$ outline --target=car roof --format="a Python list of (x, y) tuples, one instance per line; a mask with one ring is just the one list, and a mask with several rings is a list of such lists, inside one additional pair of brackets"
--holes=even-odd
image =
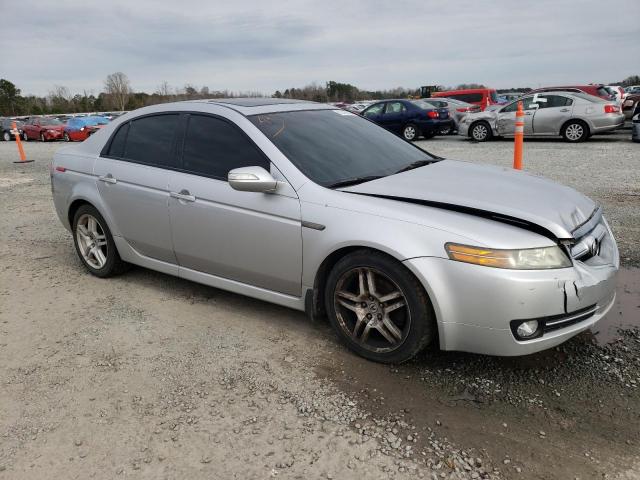
[[(258, 97), (254, 98), (230, 98), (194, 100), (182, 102), (174, 102), (174, 104), (186, 104), (201, 103), (218, 105), (232, 109), (243, 115), (247, 116), (259, 114), (306, 110), (333, 109), (338, 108), (332, 105), (309, 101), (277, 98), (267, 98)], [(158, 107), (168, 104), (159, 104)]]

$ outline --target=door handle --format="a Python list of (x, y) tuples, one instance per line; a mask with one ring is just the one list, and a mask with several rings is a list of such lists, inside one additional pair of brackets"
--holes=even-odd
[(568, 108), (564, 108), (559, 110), (561, 111), (559, 112), (568, 112), (571, 110)]
[(525, 115), (530, 116), (532, 115), (532, 112), (525, 112)]
[(191, 195), (189, 191), (184, 189), (179, 192), (170, 192), (170, 197), (180, 200), (188, 202), (195, 202), (196, 198), (195, 196)]
[(111, 174), (108, 174), (104, 176), (100, 176), (98, 179), (103, 182), (111, 184), (115, 184), (117, 183), (117, 179), (112, 176)]

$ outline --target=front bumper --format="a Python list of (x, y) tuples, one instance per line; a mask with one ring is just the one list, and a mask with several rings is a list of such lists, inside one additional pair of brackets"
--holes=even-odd
[(62, 139), (64, 135), (64, 131), (49, 131), (45, 130), (43, 133), (44, 138), (47, 140), (55, 140)]
[[(473, 265), (436, 257), (424, 257), (409, 259), (404, 262), (422, 282), (431, 298), (437, 318), (440, 347), (444, 350), (457, 350), (490, 355), (507, 356), (526, 355), (553, 347), (594, 326), (612, 307), (615, 297), (615, 279), (619, 263), (616, 245), (612, 264), (592, 266), (576, 260), (571, 268), (547, 270), (509, 270)], [(537, 338), (524, 341), (517, 341), (510, 327), (511, 320), (541, 319), (562, 316), (571, 319), (571, 313), (590, 308), (593, 314), (577, 322), (567, 321), (566, 327), (550, 329)]]

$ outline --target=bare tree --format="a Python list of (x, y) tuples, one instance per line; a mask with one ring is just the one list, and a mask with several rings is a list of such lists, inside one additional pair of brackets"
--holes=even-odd
[(172, 93), (172, 89), (171, 87), (167, 81), (163, 81), (158, 87), (156, 91), (157, 94), (161, 96), (166, 97), (170, 96)]
[(116, 107), (123, 111), (131, 93), (130, 83), (128, 78), (123, 72), (115, 72), (115, 73), (108, 75), (105, 81), (105, 92)]

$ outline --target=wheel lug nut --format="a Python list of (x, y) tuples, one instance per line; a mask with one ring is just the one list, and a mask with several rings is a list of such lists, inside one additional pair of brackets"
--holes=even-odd
[(366, 315), (367, 320), (368, 319), (371, 319), (372, 317), (372, 316), (370, 313)]
[(381, 319), (382, 317), (381, 313), (380, 315), (379, 313), (377, 316), (378, 319)]
[(364, 301), (361, 305), (362, 308), (366, 308), (367, 305)]

